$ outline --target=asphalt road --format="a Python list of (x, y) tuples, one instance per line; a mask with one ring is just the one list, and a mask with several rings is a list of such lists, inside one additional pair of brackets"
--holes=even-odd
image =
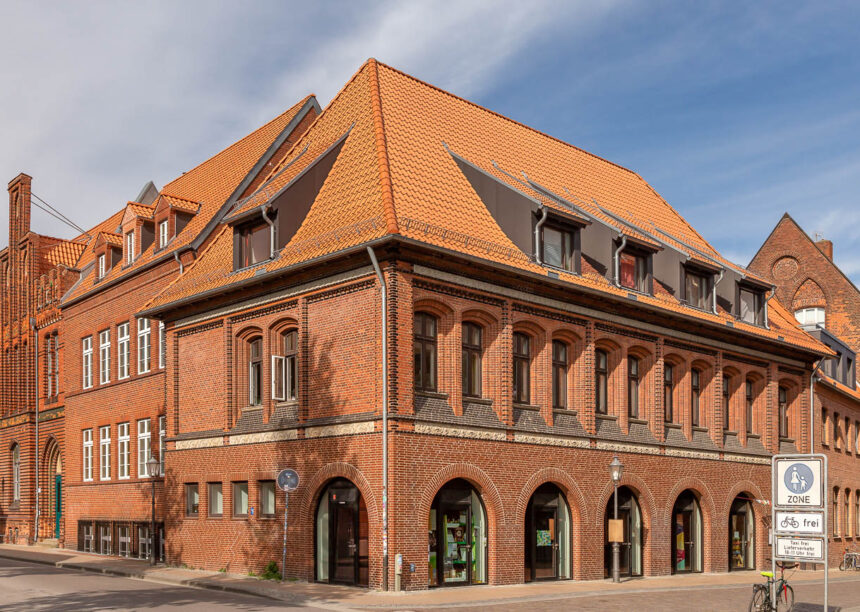
[(26, 611), (77, 612), (95, 610), (180, 610), (213, 612), (220, 611), (240, 611), (249, 612), (300, 609), (262, 598), (150, 582), (95, 574), (0, 558), (0, 611)]

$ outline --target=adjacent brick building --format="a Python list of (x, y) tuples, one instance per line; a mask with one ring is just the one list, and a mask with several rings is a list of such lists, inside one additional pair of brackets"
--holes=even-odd
[(830, 550), (831, 563), (838, 564), (845, 549), (854, 549), (860, 542), (860, 392), (857, 387), (857, 352), (860, 348), (860, 291), (833, 261), (834, 244), (826, 239), (813, 240), (787, 212), (779, 222), (751, 261), (749, 269), (775, 283), (777, 297), (796, 317), (805, 329), (832, 349), (836, 355), (822, 362), (815, 388), (815, 450), (829, 455), (830, 532), (832, 539)]

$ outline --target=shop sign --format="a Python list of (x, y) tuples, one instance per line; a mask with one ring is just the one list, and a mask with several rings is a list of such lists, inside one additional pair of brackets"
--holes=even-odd
[(776, 533), (781, 534), (798, 534), (819, 535), (823, 536), (825, 532), (824, 512), (798, 512), (777, 510), (775, 514), (775, 519), (774, 524)]
[(779, 560), (802, 561), (815, 561), (822, 562), (824, 559), (824, 544), (822, 539), (818, 538), (806, 538), (776, 535), (776, 558)]

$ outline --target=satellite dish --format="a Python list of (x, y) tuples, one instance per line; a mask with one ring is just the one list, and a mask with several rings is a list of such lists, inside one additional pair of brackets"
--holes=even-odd
[(284, 469), (278, 474), (277, 483), (279, 488), (284, 491), (293, 491), (297, 489), (299, 484), (299, 475), (294, 469)]

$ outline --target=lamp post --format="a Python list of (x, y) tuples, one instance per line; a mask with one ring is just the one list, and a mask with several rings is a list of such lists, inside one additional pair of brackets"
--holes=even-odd
[[(614, 520), (618, 521), (618, 484), (622, 477), (624, 467), (616, 455), (609, 466), (610, 475), (613, 482), (614, 490), (613, 498), (614, 500)], [(620, 582), (620, 543), (616, 537), (612, 544), (612, 580), (615, 584)]]
[(150, 565), (154, 566), (156, 562), (155, 549), (156, 540), (155, 535), (155, 479), (159, 471), (159, 460), (152, 454), (146, 463), (148, 467), (148, 474), (151, 480), (151, 514), (150, 537)]

